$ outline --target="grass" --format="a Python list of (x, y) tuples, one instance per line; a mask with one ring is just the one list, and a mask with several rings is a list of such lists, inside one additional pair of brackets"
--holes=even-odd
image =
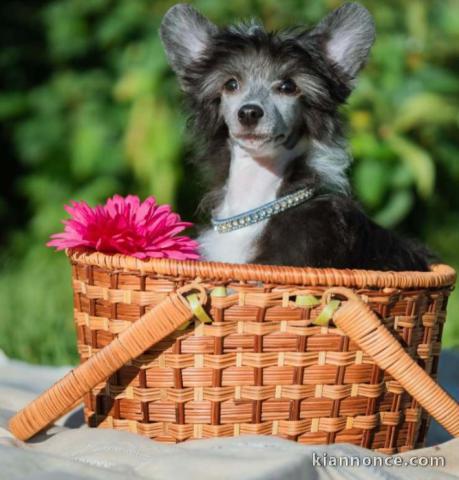
[(14, 268), (11, 264), (5, 267), (0, 278), (0, 347), (8, 356), (24, 360), (32, 363), (60, 365), (77, 363), (77, 355), (75, 331), (73, 321), (71, 278), (70, 266), (64, 254), (57, 254), (42, 247), (30, 253)]
[[(456, 288), (452, 293), (448, 303), (447, 315), (447, 319), (443, 333), (442, 346), (446, 348), (459, 348), (459, 289)], [(459, 272), (459, 264), (457, 265), (451, 264), (457, 270), (455, 271)]]

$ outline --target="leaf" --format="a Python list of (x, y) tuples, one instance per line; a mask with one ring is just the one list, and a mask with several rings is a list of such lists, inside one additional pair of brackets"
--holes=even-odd
[(408, 98), (405, 102), (403, 102), (395, 119), (393, 125), (394, 130), (400, 132), (404, 132), (420, 125), (435, 125), (444, 126), (452, 123), (456, 123), (459, 113), (458, 108), (445, 98), (439, 95), (427, 92), (424, 92)]
[(411, 191), (407, 190), (398, 190), (392, 194), (384, 208), (373, 217), (376, 223), (387, 228), (391, 228), (400, 223), (405, 218), (412, 208), (414, 201), (414, 197)]
[(377, 138), (373, 133), (367, 132), (354, 132), (352, 136), (351, 141), (352, 152), (354, 156), (362, 158), (369, 157), (375, 157), (379, 151), (380, 145)]
[(165, 103), (153, 98), (151, 94), (137, 99), (133, 105), (125, 138), (126, 153), (133, 169), (138, 179), (151, 194), (155, 195), (160, 203), (174, 203), (177, 182), (181, 173), (180, 165), (178, 161), (182, 145), (182, 126), (181, 122)]
[(357, 164), (354, 171), (354, 182), (357, 193), (359, 197), (365, 205), (371, 208), (375, 208), (379, 205), (383, 198), (387, 189), (389, 180), (389, 171), (383, 162), (372, 159), (364, 159)]
[(22, 92), (8, 92), (8, 93), (0, 95), (0, 120), (3, 120), (15, 117), (21, 114), (26, 110), (27, 104), (27, 100), (26, 95)]
[(412, 187), (414, 182), (413, 176), (409, 168), (403, 163), (399, 163), (393, 167), (390, 171), (390, 184), (393, 189), (407, 189)]
[(75, 114), (72, 127), (72, 134), (69, 140), (71, 165), (72, 171), (78, 179), (88, 179), (95, 174), (104, 174), (117, 173), (120, 169), (122, 162), (122, 157), (120, 149), (120, 142), (116, 141), (114, 133), (107, 122), (104, 122), (104, 113), (107, 117), (111, 112), (111, 110), (106, 111), (98, 105), (90, 102), (83, 105)]
[(145, 21), (149, 16), (149, 11), (147, 3), (132, 0), (128, 2), (116, 2), (111, 9), (111, 14), (103, 17), (96, 34), (98, 41), (102, 46), (107, 47), (115, 43), (124, 41), (127, 36), (131, 33), (141, 29)]
[(459, 148), (455, 144), (451, 142), (444, 141), (439, 146), (437, 150), (437, 156), (439, 163), (444, 165), (449, 175), (450, 179), (456, 182), (459, 181)]
[(444, 0), (438, 4), (439, 10), (440, 26), (443, 32), (452, 36), (459, 37), (459, 10), (457, 7), (457, 0)]
[(73, 196), (74, 199), (83, 199), (87, 202), (92, 205), (105, 202), (106, 199), (116, 193), (120, 193), (122, 187), (119, 181), (112, 176), (98, 176), (91, 181), (85, 182), (81, 189), (76, 190)]
[(48, 42), (51, 53), (56, 60), (66, 60), (82, 56), (88, 51), (92, 38), (86, 20), (83, 15), (76, 2), (67, 2), (51, 2), (44, 10), (44, 19), (47, 27), (45, 31), (48, 37)]
[(432, 194), (435, 183), (435, 170), (434, 163), (429, 153), (411, 141), (404, 137), (393, 134), (386, 138), (388, 144), (406, 165), (410, 170), (414, 177), (418, 193), (424, 198), (428, 198)]
[(371, 115), (369, 111), (361, 110), (356, 110), (350, 114), (349, 118), (351, 126), (355, 130), (368, 130), (372, 125), (372, 119)]
[(406, 21), (408, 28), (411, 37), (415, 39), (422, 44), (426, 41), (428, 27), (427, 16), (427, 6), (424, 0), (412, 0), (409, 2), (407, 2), (406, 11)]
[(440, 94), (457, 94), (459, 91), (459, 79), (453, 69), (449, 70), (446, 65), (444, 66), (430, 64), (421, 70), (417, 70), (416, 76), (417, 80), (426, 88), (431, 92), (434, 92)]
[(128, 71), (127, 71), (114, 87), (114, 94), (116, 99), (122, 101), (131, 100), (139, 96), (152, 92), (153, 82), (152, 74), (145, 69), (133, 69)]

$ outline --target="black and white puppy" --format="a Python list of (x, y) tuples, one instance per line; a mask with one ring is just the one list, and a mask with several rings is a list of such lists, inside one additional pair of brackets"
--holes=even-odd
[[(425, 249), (400, 238), (372, 222), (350, 196), (346, 170), (350, 163), (340, 121), (339, 109), (351, 92), (357, 75), (366, 61), (375, 36), (374, 22), (369, 12), (359, 4), (349, 3), (334, 11), (312, 29), (293, 29), (272, 33), (256, 22), (222, 28), (218, 28), (189, 5), (181, 4), (172, 7), (163, 18), (160, 33), (170, 64), (174, 70), (189, 101), (195, 130), (204, 141), (203, 161), (212, 169), (215, 185), (206, 202), (214, 219), (229, 219), (220, 230), (209, 228), (199, 236), (203, 255), (207, 260), (240, 263), (249, 262), (278, 265), (395, 270), (428, 270), (429, 255)], [(298, 203), (285, 195), (302, 191), (305, 198)]]

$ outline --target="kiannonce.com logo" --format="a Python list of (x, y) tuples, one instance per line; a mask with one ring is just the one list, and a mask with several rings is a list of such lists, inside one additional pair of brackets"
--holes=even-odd
[(397, 455), (389, 456), (353, 456), (345, 455), (341, 456), (335, 455), (329, 455), (326, 453), (320, 454), (312, 453), (313, 467), (358, 467), (362, 466), (371, 467), (403, 467), (407, 466), (416, 467), (446, 467), (446, 461), (444, 456), (414, 456), (405, 458)]

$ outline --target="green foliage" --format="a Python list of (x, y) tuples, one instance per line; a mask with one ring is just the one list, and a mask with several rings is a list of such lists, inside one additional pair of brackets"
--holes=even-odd
[[(4, 123), (8, 162), (15, 166), (14, 183), (0, 199), (5, 254), (0, 273), (0, 346), (8, 354), (36, 362), (63, 363), (76, 361), (71, 310), (70, 274), (62, 254), (54, 254), (43, 247), (49, 234), (59, 230), (63, 204), (72, 199), (83, 199), (94, 204), (115, 193), (155, 194), (160, 202), (171, 202), (189, 219), (197, 204), (198, 185), (193, 170), (184, 168), (184, 121), (177, 82), (167, 65), (158, 36), (158, 28), (162, 15), (173, 2), (162, 0), (47, 0), (38, 7), (9, 5), (9, 15), (16, 23), (19, 41), (0, 52), (0, 67), (5, 73), (5, 84), (0, 95), (0, 118)], [(423, 239), (438, 251), (445, 261), (459, 267), (459, 147), (458, 143), (459, 109), (459, 11), (455, 0), (362, 1), (375, 15), (378, 34), (372, 56), (345, 111), (350, 123), (349, 136), (355, 160), (351, 175), (356, 193), (369, 213), (381, 224)], [(333, 0), (251, 0), (224, 2), (201, 0), (192, 3), (219, 24), (250, 16), (260, 16), (269, 28), (313, 22), (342, 2)], [(450, 346), (459, 344), (459, 298), (453, 295), (444, 343)]]
[(11, 356), (37, 363), (48, 363), (67, 364), (76, 360), (76, 343), (73, 324), (71, 320), (72, 304), (72, 296), (70, 282), (70, 268), (65, 258), (50, 251), (43, 252), (44, 247), (40, 245), (26, 254), (19, 270), (14, 270), (17, 261), (10, 265), (10, 269), (0, 277), (0, 304), (4, 310), (0, 328), (1, 347)]

